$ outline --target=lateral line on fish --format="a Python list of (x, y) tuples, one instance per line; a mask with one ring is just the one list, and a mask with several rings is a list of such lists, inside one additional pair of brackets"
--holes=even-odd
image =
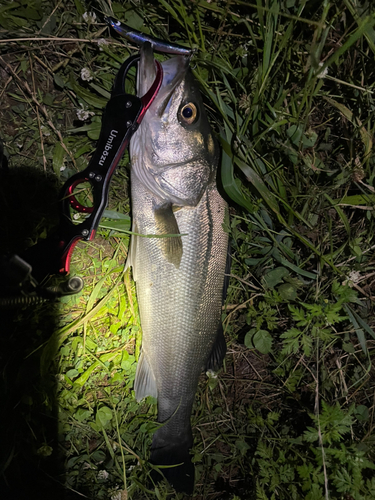
[(161, 234), (163, 235), (155, 234), (151, 234), (149, 235), (137, 233), (136, 232), (126, 231), (127, 234), (143, 237), (148, 238), (160, 238), (175, 237), (188, 236), (188, 233), (178, 234)]

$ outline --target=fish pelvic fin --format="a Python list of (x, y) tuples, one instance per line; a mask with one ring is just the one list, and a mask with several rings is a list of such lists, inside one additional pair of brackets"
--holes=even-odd
[(211, 370), (215, 372), (221, 368), (223, 361), (225, 357), (227, 348), (226, 343), (224, 336), (222, 324), (220, 324), (218, 329), (216, 338), (213, 345), (212, 349), (206, 364), (206, 371)]
[[(173, 264), (177, 268), (179, 268), (183, 251), (182, 241), (181, 236), (175, 236), (180, 234), (179, 228), (171, 204), (165, 204), (154, 208), (154, 214), (157, 231), (157, 234), (161, 236), (166, 235), (165, 237), (161, 237), (159, 240), (162, 252), (167, 261)], [(174, 235), (172, 236), (166, 236), (168, 235)]]
[(189, 435), (188, 440), (165, 444), (165, 441), (159, 442), (156, 432), (153, 441), (151, 451), (150, 463), (157, 466), (163, 466), (158, 470), (154, 470), (150, 476), (155, 483), (160, 481), (163, 475), (168, 482), (172, 485), (176, 492), (182, 492), (189, 495), (193, 494), (195, 478), (195, 469), (191, 460), (190, 449), (192, 445), (192, 440)]
[(134, 387), (136, 399), (138, 402), (147, 396), (152, 396), (157, 398), (157, 390), (156, 381), (144, 352), (142, 352), (137, 366)]

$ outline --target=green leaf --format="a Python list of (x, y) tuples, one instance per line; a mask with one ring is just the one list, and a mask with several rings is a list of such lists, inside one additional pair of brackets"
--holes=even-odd
[(71, 379), (72, 379), (78, 376), (79, 374), (78, 370), (76, 369), (72, 369), (70, 370), (65, 374)]
[(257, 330), (254, 328), (253, 328), (245, 335), (244, 342), (245, 346), (249, 348), (249, 349), (253, 349), (254, 347), (253, 342), (253, 338)]
[(263, 354), (268, 354), (271, 350), (273, 339), (269, 332), (265, 330), (260, 330), (254, 335), (253, 339), (253, 343), (256, 349), (260, 351)]
[(140, 31), (144, 24), (144, 18), (139, 15), (135, 10), (130, 10), (132, 11), (127, 11), (126, 16), (126, 24), (135, 29)]
[(298, 326), (305, 326), (307, 323), (306, 312), (301, 308), (299, 308), (290, 304), (289, 303), (288, 307), (291, 312), (292, 316), (293, 319), (302, 324), (298, 324)]
[(332, 204), (335, 205), (337, 204), (344, 205), (356, 206), (361, 205), (370, 205), (375, 203), (375, 195), (373, 194), (357, 194), (359, 195), (355, 195), (345, 196), (339, 199), (331, 200)]
[(91, 457), (95, 462), (99, 463), (103, 462), (106, 458), (106, 455), (104, 451), (100, 450), (96, 450), (91, 454)]
[(40, 20), (42, 16), (40, 12), (39, 12), (35, 9), (31, 7), (26, 7), (28, 8), (21, 8), (14, 11), (13, 12), (14, 15), (25, 19), (28, 20), (32, 19), (33, 20)]
[(297, 273), (310, 279), (316, 280), (318, 275), (304, 270), (294, 264), (293, 264), (283, 257), (281, 256), (279, 252), (276, 252), (277, 248), (274, 248), (273, 253), (273, 254), (277, 259), (279, 263), (286, 267), (287, 267)]
[[(354, 311), (352, 311), (350, 307), (346, 304), (343, 304), (343, 306), (348, 315), (351, 322), (354, 328), (361, 346), (364, 353), (367, 354), (367, 348), (366, 341), (363, 329), (361, 328), (358, 322)], [(374, 336), (375, 338), (375, 333)]]
[(53, 169), (58, 178), (60, 176), (61, 169), (63, 166), (66, 153), (66, 152), (59, 142), (56, 142), (53, 152)]
[(311, 132), (306, 132), (302, 137), (302, 146), (305, 148), (312, 148), (315, 144), (318, 137), (317, 133), (313, 131), (309, 131)]
[(354, 354), (355, 352), (355, 348), (351, 342), (343, 342), (342, 347), (344, 351), (349, 353)]
[(327, 193), (323, 193), (326, 198), (331, 204), (335, 209), (341, 220), (345, 228), (348, 235), (349, 237), (351, 233), (351, 229), (350, 224), (345, 214), (341, 208), (334, 203), (334, 202)]
[(101, 221), (99, 225), (100, 228), (107, 229), (118, 232), (129, 233), (131, 225), (130, 219), (129, 221), (125, 221), (121, 220), (122, 221)]
[(106, 90), (98, 85), (97, 85), (94, 83), (90, 82), (90, 87), (94, 90), (99, 94), (103, 96), (106, 100), (109, 100), (111, 97), (111, 93)]
[(54, 81), (57, 87), (60, 87), (58, 88), (63, 89), (65, 85), (65, 81), (63, 79), (58, 73), (54, 74)]
[(266, 185), (263, 181), (259, 176), (256, 171), (247, 164), (235, 156), (234, 161), (239, 167), (246, 176), (247, 179), (254, 187), (259, 193), (262, 198), (273, 211), (278, 214), (279, 212), (279, 208), (275, 196), (269, 190)]
[(236, 440), (235, 443), (236, 448), (240, 451), (241, 456), (245, 456), (250, 447), (245, 441), (241, 439), (242, 440)]
[(101, 220), (99, 227), (112, 230), (118, 232), (130, 233), (129, 232), (131, 225), (131, 220), (129, 215), (120, 213), (116, 211), (110, 210), (105, 210), (103, 213), (103, 217), (106, 217), (112, 219), (111, 221), (105, 221)]
[(289, 283), (287, 283), (279, 286), (277, 289), (282, 299), (287, 301), (290, 300), (295, 300), (297, 297), (297, 290), (295, 286)]
[(228, 195), (234, 202), (243, 207), (253, 213), (253, 207), (250, 200), (246, 199), (239, 189), (235, 181), (234, 176), (234, 172), (232, 159), (230, 155), (230, 146), (226, 141), (223, 135), (221, 135), (221, 141), (223, 145), (222, 157), (221, 170), (221, 175), (223, 187)]
[(294, 145), (299, 146), (302, 137), (303, 131), (302, 126), (300, 125), (292, 124), (286, 131), (286, 133), (289, 138)]
[(0, 13), (2, 13), (8, 10), (14, 9), (19, 7), (21, 3), (13, 1), (9, 4), (7, 5), (0, 5)]
[(289, 275), (289, 271), (286, 268), (282, 267), (277, 267), (277, 268), (269, 272), (265, 275), (263, 279), (264, 279), (265, 286), (269, 288), (273, 288), (278, 284), (283, 281), (284, 278)]
[(100, 135), (101, 127), (101, 122), (99, 121), (93, 120), (91, 123), (72, 129), (69, 130), (69, 133), (74, 134), (83, 132), (87, 132), (88, 137), (92, 140), (98, 140)]
[(110, 219), (130, 221), (131, 220), (129, 215), (128, 214), (124, 214), (115, 210), (104, 210), (103, 215), (103, 217), (110, 218)]
[(75, 6), (78, 13), (81, 16), (85, 13), (86, 9), (85, 7), (80, 0), (74, 0)]
[(94, 370), (100, 366), (100, 362), (96, 361), (77, 379), (74, 382), (74, 384), (82, 387), (87, 381), (89, 377)]
[[(362, 123), (360, 119), (356, 116), (346, 106), (331, 98), (327, 96), (323, 96), (326, 101), (340, 111), (346, 119), (347, 118), (355, 127), (359, 127), (359, 131), (363, 142), (365, 147), (365, 156), (369, 155), (372, 150), (373, 145), (372, 136)], [(372, 21), (372, 26), (374, 23), (374, 18)], [(330, 62), (332, 58), (328, 61)], [(368, 18), (365, 20), (368, 21)]]
[(80, 422), (82, 422), (90, 418), (92, 413), (92, 411), (82, 408), (80, 408), (75, 412), (74, 417), (74, 418)]
[(369, 410), (367, 406), (363, 405), (360, 405), (355, 408), (355, 412), (354, 413), (355, 415), (358, 420), (364, 422), (369, 420)]
[(105, 406), (102, 407), (98, 409), (96, 416), (96, 421), (99, 425), (99, 423), (104, 427), (106, 427), (111, 420), (113, 416), (112, 411), (111, 409)]
[(76, 83), (75, 76), (71, 72), (69, 81), (69, 85), (74, 92), (82, 99), (88, 104), (92, 105), (96, 108), (103, 109), (107, 103), (107, 100), (103, 98), (97, 96), (88, 90), (82, 87)]

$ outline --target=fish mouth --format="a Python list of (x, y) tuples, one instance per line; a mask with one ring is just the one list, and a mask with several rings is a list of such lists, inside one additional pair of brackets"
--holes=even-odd
[[(162, 63), (163, 73), (163, 81), (158, 93), (152, 105), (152, 107), (158, 116), (161, 117), (165, 111), (177, 86), (181, 83), (189, 67), (190, 57), (180, 55), (167, 60)], [(153, 83), (156, 77), (156, 68), (154, 55), (152, 47), (149, 42), (145, 42), (140, 51), (140, 61), (138, 66), (137, 85), (137, 93), (141, 96), (147, 92)]]

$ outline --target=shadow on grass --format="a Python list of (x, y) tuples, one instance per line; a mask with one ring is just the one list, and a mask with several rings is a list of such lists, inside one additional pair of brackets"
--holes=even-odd
[[(1, 399), (0, 418), (0, 497), (4, 500), (51, 498), (56, 500), (78, 498), (64, 488), (64, 463), (59, 453), (57, 408), (55, 398), (57, 370), (51, 358), (47, 370), (41, 370), (41, 358), (44, 344), (48, 341), (58, 324), (59, 308), (58, 301), (34, 304), (0, 309), (0, 395)], [(39, 168), (0, 168), (0, 255), (18, 254), (35, 242), (58, 222), (57, 204), (59, 187), (55, 178), (49, 179)]]

